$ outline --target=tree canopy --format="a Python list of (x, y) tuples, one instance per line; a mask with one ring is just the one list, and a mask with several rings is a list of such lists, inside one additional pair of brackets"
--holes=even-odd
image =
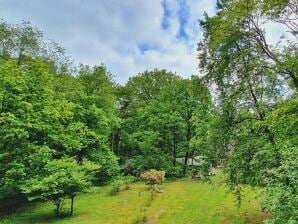
[[(247, 184), (261, 187), (264, 191), (264, 205), (272, 214), (272, 223), (297, 223), (297, 155), (297, 126), (297, 34), (297, 4), (293, 1), (266, 1), (256, 0), (252, 1), (240, 0), (233, 1), (218, 1), (218, 10), (216, 15), (212, 17), (205, 15), (205, 19), (200, 22), (204, 32), (204, 37), (198, 46), (200, 63), (200, 67), (205, 74), (204, 79), (208, 85), (216, 88), (215, 103), (217, 107), (218, 122), (224, 133), (217, 133), (222, 135), (220, 140), (223, 144), (221, 155), (225, 155), (226, 171), (229, 176), (228, 181), (240, 200), (241, 190), (241, 184)], [(271, 46), (266, 39), (265, 28), (261, 26), (267, 22), (276, 22), (286, 26), (292, 38), (284, 45)], [(216, 144), (211, 137), (209, 144)]]

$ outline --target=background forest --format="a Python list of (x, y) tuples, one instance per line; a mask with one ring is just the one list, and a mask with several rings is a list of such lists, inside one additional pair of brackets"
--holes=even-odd
[[(298, 3), (294, 0), (252, 0), (222, 0), (217, 3), (217, 14), (211, 18), (207, 14), (199, 21), (205, 35), (198, 44), (198, 62), (201, 75), (193, 75), (188, 80), (165, 70), (145, 71), (132, 77), (122, 86), (115, 82), (104, 64), (92, 67), (85, 65), (74, 66), (59, 45), (54, 42), (45, 41), (42, 32), (25, 22), (15, 25), (0, 21), (0, 209), (5, 210), (27, 201), (53, 200), (58, 215), (65, 198), (71, 198), (73, 203), (75, 196), (95, 185), (102, 185), (121, 175), (138, 177), (145, 171), (151, 169), (163, 170), (168, 179), (181, 177), (192, 174), (193, 170), (187, 166), (188, 159), (203, 155), (209, 164), (206, 168), (222, 166), (227, 176), (227, 182), (241, 204), (242, 186), (248, 185), (260, 188), (262, 192), (262, 207), (270, 213), (269, 224), (298, 223), (298, 147), (298, 53), (297, 48), (298, 32)], [(274, 46), (268, 45), (261, 23), (266, 20), (287, 26), (291, 39)], [(177, 163), (177, 158), (182, 158), (183, 163)]]

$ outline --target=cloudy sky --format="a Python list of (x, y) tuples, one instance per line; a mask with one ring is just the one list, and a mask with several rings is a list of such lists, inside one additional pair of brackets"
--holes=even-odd
[(163, 68), (176, 72), (185, 77), (198, 73), (197, 67), (198, 63), (197, 58), (196, 45), (201, 35), (197, 19), (202, 18), (204, 11), (211, 15), (215, 13), (215, 0), (0, 0), (0, 17), (10, 23), (19, 23), (23, 20), (30, 22), (45, 33), (46, 38), (53, 39), (66, 49), (75, 62), (92, 65), (104, 63), (114, 76), (118, 82), (123, 83), (131, 76), (148, 69)]
[[(204, 10), (210, 15), (215, 15), (215, 6), (216, 0), (0, 0), (0, 17), (10, 23), (19, 23), (23, 20), (31, 22), (33, 26), (37, 27), (45, 33), (46, 38), (53, 39), (66, 49), (68, 53), (74, 60), (76, 64), (81, 63), (92, 65), (104, 63), (119, 83), (125, 83), (129, 77), (145, 70), (151, 70), (155, 68), (171, 70), (184, 77), (188, 77), (193, 74), (198, 74), (196, 45), (202, 34), (197, 20), (203, 17)], [(268, 30), (267, 34), (269, 43), (275, 43), (280, 37), (280, 26), (272, 25), (267, 26)]]

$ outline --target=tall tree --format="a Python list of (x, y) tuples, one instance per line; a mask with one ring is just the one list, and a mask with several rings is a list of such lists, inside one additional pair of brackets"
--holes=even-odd
[[(164, 169), (168, 176), (178, 176), (182, 174), (186, 174), (188, 159), (192, 158), (198, 152), (194, 147), (190, 147), (190, 141), (194, 135), (193, 116), (198, 107), (205, 103), (205, 95), (204, 91), (209, 91), (203, 85), (198, 78), (194, 77), (190, 80), (185, 80), (174, 74), (164, 71), (155, 70), (150, 72), (145, 72), (137, 76), (130, 79), (126, 86), (122, 90), (123, 94), (120, 99), (123, 122), (121, 129), (121, 134), (123, 139), (122, 146), (124, 152), (120, 152), (125, 162), (125, 168), (131, 171), (140, 172), (146, 169), (154, 168), (159, 169)], [(177, 157), (183, 158), (184, 164), (183, 169), (176, 162)], [(126, 156), (133, 157), (127, 161)]]
[[(273, 8), (267, 8), (264, 1), (256, 0), (252, 1), (240, 0), (233, 1), (227, 0), (218, 2), (218, 13), (212, 17), (205, 15), (205, 20), (200, 22), (204, 32), (204, 38), (199, 44), (199, 50), (200, 66), (205, 73), (204, 78), (211, 87), (216, 89), (214, 96), (220, 118), (219, 126), (224, 130), (221, 137), (222, 145), (222, 155), (226, 155), (226, 170), (229, 175), (229, 182), (236, 193), (240, 194), (240, 183), (262, 186), (270, 190), (274, 184), (276, 192), (280, 190), (281, 179), (271, 177), (269, 170), (280, 170), (283, 165), (293, 163), (283, 156), (285, 152), (289, 152), (290, 148), (279, 146), (281, 136), (277, 134), (277, 129), (273, 128), (271, 114), (275, 112), (277, 103), (291, 97), (296, 98), (297, 84), (297, 70), (294, 61), (297, 56), (296, 41), (289, 42), (282, 48), (274, 48), (267, 43), (265, 31), (261, 26), (261, 21), (265, 19), (270, 20), (283, 21), (292, 25), (291, 20), (286, 21), (282, 19), (286, 10), (293, 10), (294, 1), (269, 1)], [(293, 202), (296, 189), (292, 190), (288, 192), (290, 200), (288, 204), (282, 204), (278, 211), (272, 205), (268, 208), (274, 215), (272, 223), (291, 223), (295, 218)], [(293, 127), (292, 122), (296, 123), (297, 117), (291, 115), (291, 119), (287, 120), (289, 126)], [(292, 139), (291, 135), (284, 133), (283, 138)], [(277, 195), (274, 196), (269, 200), (279, 200)], [(281, 207), (286, 208), (288, 205), (291, 209), (282, 211)], [(292, 94), (284, 94), (292, 88)], [(288, 178), (294, 174), (287, 171)], [(295, 16), (294, 11), (287, 16)], [(294, 183), (288, 183), (289, 188)], [(291, 31), (292, 35), (297, 35)]]

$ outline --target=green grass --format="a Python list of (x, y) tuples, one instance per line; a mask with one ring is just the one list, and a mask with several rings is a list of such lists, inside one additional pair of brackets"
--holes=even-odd
[[(0, 224), (34, 224), (48, 223), (67, 224), (71, 223), (86, 224), (131, 224), (135, 223), (160, 224), (243, 224), (254, 224), (261, 223), (264, 215), (260, 211), (259, 206), (254, 192), (247, 189), (245, 191), (245, 198), (240, 209), (235, 204), (235, 198), (221, 182), (221, 174), (213, 179), (213, 184), (204, 183), (197, 180), (186, 179), (165, 183), (162, 187), (165, 193), (155, 193), (152, 200), (152, 192), (148, 190), (148, 186), (142, 183), (132, 184), (130, 190), (121, 191), (119, 195), (109, 196), (110, 186), (95, 188), (90, 193), (78, 196), (75, 200), (75, 214), (72, 218), (56, 219), (53, 211), (54, 207), (51, 202), (35, 204), (37, 205), (24, 208), (12, 215), (0, 218)], [(66, 201), (65, 207), (69, 207), (69, 202)], [(145, 222), (141, 221), (146, 218)]]

